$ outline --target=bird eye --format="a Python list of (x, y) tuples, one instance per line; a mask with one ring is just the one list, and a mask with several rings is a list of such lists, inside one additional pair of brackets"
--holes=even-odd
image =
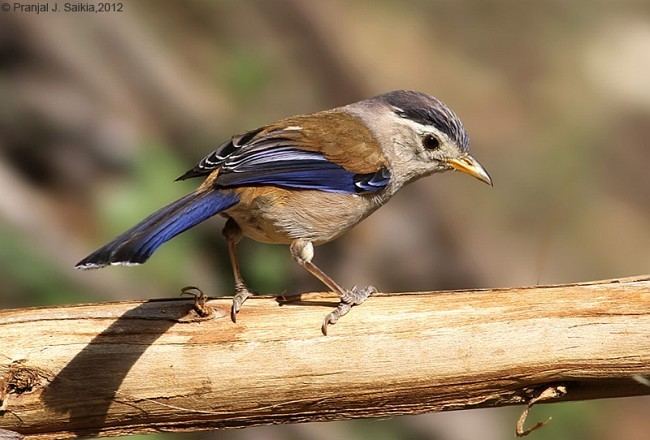
[(422, 143), (425, 149), (430, 150), (435, 150), (439, 148), (440, 146), (440, 142), (438, 138), (433, 135), (429, 134), (430, 135), (427, 135), (423, 138)]

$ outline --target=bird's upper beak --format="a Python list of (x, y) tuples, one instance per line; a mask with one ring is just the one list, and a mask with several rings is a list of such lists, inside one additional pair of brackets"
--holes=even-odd
[(489, 185), (493, 186), (492, 180), (490, 176), (483, 166), (478, 161), (468, 154), (467, 154), (455, 159), (448, 159), (447, 161), (450, 166), (456, 170), (468, 174)]

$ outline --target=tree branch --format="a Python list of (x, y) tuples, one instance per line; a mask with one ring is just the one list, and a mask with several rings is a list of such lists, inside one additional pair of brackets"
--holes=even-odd
[(650, 276), (559, 286), (474, 291), (378, 295), (357, 308), (331, 328), (328, 338), (320, 334), (320, 320), (337, 299), (327, 295), (310, 294), (279, 301), (268, 297), (252, 298), (245, 304), (236, 325), (229, 320), (230, 298), (211, 299), (212, 317), (200, 321), (188, 299), (156, 300), (0, 311), (0, 428), (36, 438), (63, 438), (75, 435), (112, 435), (162, 431), (177, 431), (371, 417), (529, 403), (550, 386), (561, 386), (567, 392), (555, 401), (650, 394), (650, 388), (639, 379), (650, 374)]

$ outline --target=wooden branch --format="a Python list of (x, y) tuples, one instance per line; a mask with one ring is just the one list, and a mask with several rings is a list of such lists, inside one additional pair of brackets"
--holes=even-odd
[(281, 302), (268, 297), (252, 298), (245, 304), (236, 325), (229, 320), (229, 298), (211, 299), (212, 317), (200, 322), (187, 299), (111, 303), (0, 311), (0, 428), (36, 438), (129, 434), (156, 431), (176, 431), (371, 417), (529, 403), (549, 387), (560, 387), (567, 392), (553, 401), (650, 394), (642, 378), (650, 374), (650, 276), (628, 279), (561, 286), (411, 294), (390, 294), (373, 297), (330, 328), (330, 336), (321, 336), (320, 321), (336, 302), (332, 296), (311, 294)]

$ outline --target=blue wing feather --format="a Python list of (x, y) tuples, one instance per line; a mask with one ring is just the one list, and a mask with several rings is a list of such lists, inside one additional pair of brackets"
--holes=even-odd
[(374, 192), (384, 188), (390, 183), (390, 172), (387, 168), (383, 168), (376, 172), (371, 174), (358, 174), (354, 176), (354, 181), (357, 192)]
[(209, 191), (207, 192), (194, 192), (162, 208), (143, 220), (135, 226), (91, 254), (78, 263), (75, 267), (84, 269), (101, 267), (111, 264), (139, 264), (145, 262), (154, 252), (161, 245), (175, 236), (220, 212), (229, 208), (239, 201), (237, 195), (229, 191)]
[(383, 169), (375, 173), (365, 174), (355, 174), (336, 164), (329, 161), (320, 153), (301, 150), (291, 147), (277, 147), (272, 149), (258, 151), (248, 155), (240, 155), (235, 159), (225, 161), (216, 182), (219, 187), (231, 187), (253, 185), (273, 185), (285, 188), (319, 190), (329, 192), (353, 194), (379, 191), (387, 186), (389, 181), (389, 174), (387, 169)]
[(286, 131), (280, 130), (262, 135), (258, 129), (233, 138), (208, 155), (194, 167), (176, 180), (181, 180), (192, 177), (207, 175), (218, 168), (219, 172), (215, 185), (222, 188), (229, 188), (241, 186), (268, 185), (294, 189), (306, 189), (348, 194), (376, 192), (385, 188), (391, 179), (388, 169), (383, 168), (374, 173), (356, 174), (329, 160), (319, 152), (300, 149), (290, 138)]

